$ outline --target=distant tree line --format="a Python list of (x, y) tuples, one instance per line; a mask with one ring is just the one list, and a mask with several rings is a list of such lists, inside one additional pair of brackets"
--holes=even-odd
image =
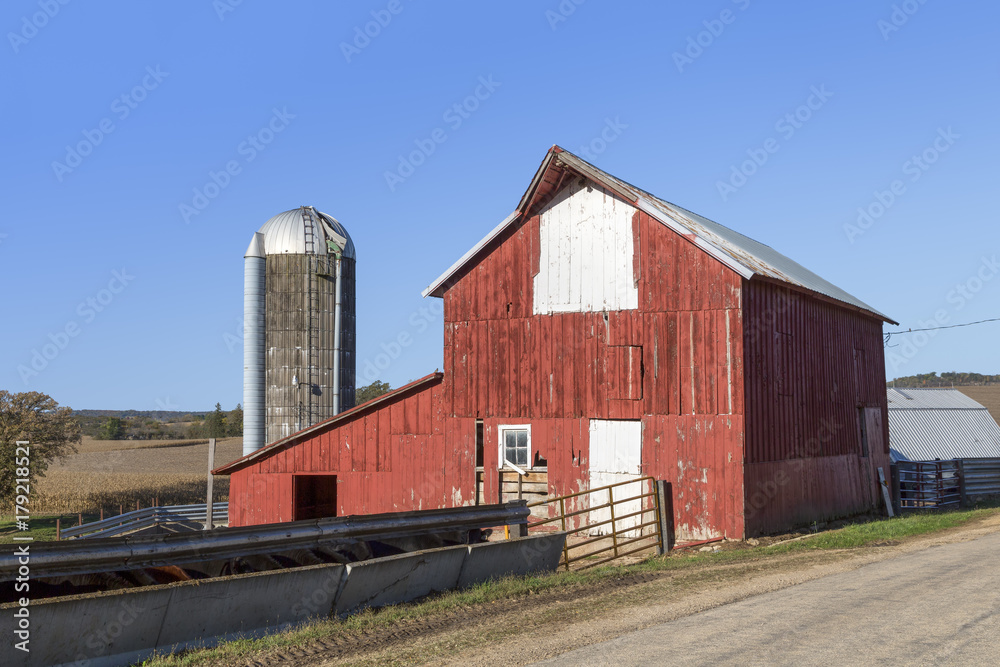
[[(231, 411), (224, 411), (218, 402), (213, 411), (206, 413), (185, 413), (170, 411), (139, 411), (83, 410), (74, 412), (73, 416), (80, 427), (82, 434), (100, 440), (166, 440), (233, 437), (243, 437), (243, 411), (240, 403)], [(359, 405), (391, 391), (389, 383), (376, 380), (368, 385), (357, 388), (355, 404)]]
[(946, 372), (940, 373), (933, 372), (925, 374), (920, 374), (898, 378), (887, 383), (888, 387), (905, 388), (927, 388), (959, 386), (970, 386), (1000, 384), (1000, 375), (985, 375), (977, 373), (963, 372)]
[(74, 415), (81, 428), (82, 433), (99, 440), (168, 440), (206, 438), (241, 437), (243, 430), (243, 408), (238, 404), (233, 410), (226, 412), (222, 410), (221, 405), (217, 403), (214, 411), (207, 413), (191, 413), (173, 417), (177, 421), (165, 422), (141, 413), (130, 416), (119, 414), (104, 416)]

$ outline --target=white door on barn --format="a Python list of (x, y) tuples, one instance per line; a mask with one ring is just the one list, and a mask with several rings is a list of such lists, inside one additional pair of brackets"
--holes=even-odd
[[(642, 421), (608, 420), (591, 420), (589, 431), (589, 488), (592, 489), (640, 478), (641, 474)], [(637, 482), (589, 494), (589, 507), (597, 507), (610, 503), (609, 491), (615, 501), (614, 512), (616, 518), (615, 522), (618, 532), (642, 524), (641, 514), (619, 520), (617, 517), (642, 511), (642, 500), (638, 499), (622, 503), (618, 501), (636, 497), (642, 494), (642, 484)], [(590, 511), (589, 520), (590, 525), (608, 522), (589, 531), (591, 535), (611, 534), (611, 507)]]

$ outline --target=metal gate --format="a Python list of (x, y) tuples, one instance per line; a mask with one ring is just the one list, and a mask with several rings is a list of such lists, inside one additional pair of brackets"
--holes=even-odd
[(897, 463), (900, 486), (900, 510), (925, 510), (958, 507), (961, 501), (960, 478), (960, 465), (958, 461), (901, 461)]
[(668, 510), (666, 484), (651, 477), (642, 477), (531, 503), (528, 508), (548, 506), (548, 518), (528, 521), (528, 533), (556, 529), (568, 533), (560, 566), (569, 570), (572, 563), (576, 569), (586, 569), (626, 556), (653, 549), (662, 555), (669, 546)]

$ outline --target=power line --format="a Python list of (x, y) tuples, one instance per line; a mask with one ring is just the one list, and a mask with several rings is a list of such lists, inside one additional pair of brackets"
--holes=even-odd
[(892, 336), (910, 333), (922, 332), (971, 326), (986, 323), (1000, 321), (1000, 318), (991, 318), (978, 321), (966, 323), (951, 325), (935, 327), (888, 332), (884, 333), (885, 343), (887, 346)]

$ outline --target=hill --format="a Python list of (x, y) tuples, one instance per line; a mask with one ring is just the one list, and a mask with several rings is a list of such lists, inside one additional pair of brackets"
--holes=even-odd
[(900, 377), (887, 382), (887, 386), (901, 389), (910, 388), (946, 388), (964, 386), (1000, 385), (1000, 375), (986, 375), (968, 372), (946, 372), (939, 374), (933, 372), (931, 373)]
[(87, 409), (83, 410), (74, 410), (72, 415), (80, 417), (107, 417), (130, 418), (134, 417), (157, 420), (166, 423), (183, 422), (192, 421), (191, 417), (205, 416), (210, 411), (198, 412), (191, 412), (160, 410), (100, 410)]

